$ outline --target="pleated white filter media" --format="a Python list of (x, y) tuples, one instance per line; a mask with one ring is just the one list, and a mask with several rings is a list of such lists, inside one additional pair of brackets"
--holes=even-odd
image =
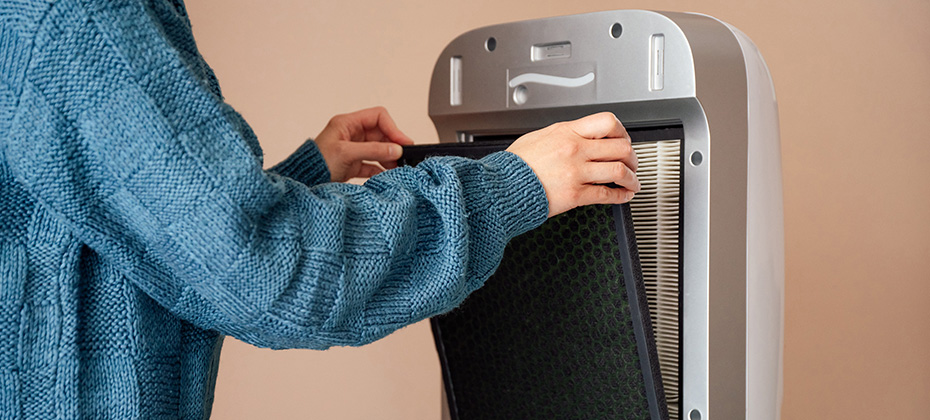
[(661, 141), (639, 142), (632, 144), (639, 160), (638, 176), (642, 187), (630, 204), (638, 249), (656, 341), (663, 384), (671, 420), (680, 419), (679, 354), (680, 350), (679, 313), (679, 265), (681, 158), (681, 140), (663, 140)]

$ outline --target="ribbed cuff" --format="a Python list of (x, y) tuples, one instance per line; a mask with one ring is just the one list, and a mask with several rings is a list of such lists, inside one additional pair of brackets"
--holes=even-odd
[(490, 205), (496, 207), (496, 211), (500, 218), (501, 225), (508, 240), (541, 225), (548, 217), (548, 202), (545, 191), (533, 170), (518, 156), (510, 152), (502, 151), (490, 155), (480, 160), (482, 163), (496, 169), (499, 173), (504, 174), (499, 183), (491, 186), (490, 194), (494, 195)]
[(330, 173), (327, 165), (315, 143), (312, 139), (309, 139), (291, 155), (281, 162), (269, 169), (269, 171), (298, 181), (306, 185), (311, 186), (330, 181)]

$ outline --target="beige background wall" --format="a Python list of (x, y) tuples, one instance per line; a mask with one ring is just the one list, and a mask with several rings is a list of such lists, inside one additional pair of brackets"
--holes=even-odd
[[(309, 1), (187, 0), (199, 47), (218, 75), (226, 97), (254, 127), (266, 151), (266, 164), (274, 164), (323, 127), (331, 115), (375, 105), (386, 105), (404, 131), (423, 144), (438, 141), (427, 115), (427, 86), (434, 61), (445, 44), (466, 30), (494, 23), (592, 11), (631, 8), (701, 12), (721, 18), (746, 32), (764, 53), (775, 80), (781, 115), (786, 237), (786, 302), (784, 419), (917, 419), (930, 417), (930, 123), (930, 3), (925, 0), (864, 1), (784, 0), (603, 1), (599, 0), (440, 1), (436, 0), (370, 1)], [(214, 412), (216, 419), (437, 419), (439, 414), (439, 369), (427, 324), (420, 323), (366, 348), (323, 351), (263, 351), (228, 338), (222, 359)]]

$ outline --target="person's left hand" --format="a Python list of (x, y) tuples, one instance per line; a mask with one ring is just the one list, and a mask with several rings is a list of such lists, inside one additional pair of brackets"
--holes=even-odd
[[(402, 155), (402, 145), (412, 145), (413, 141), (398, 129), (384, 107), (376, 107), (333, 117), (322, 131), (314, 140), (324, 159), (334, 182), (343, 182), (355, 177), (370, 177), (388, 169), (396, 167), (396, 162)], [(363, 161), (378, 162), (381, 166), (370, 163)]]

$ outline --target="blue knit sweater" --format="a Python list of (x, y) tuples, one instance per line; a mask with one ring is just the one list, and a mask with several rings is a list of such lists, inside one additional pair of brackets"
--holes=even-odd
[(517, 157), (504, 151), (479, 161), (451, 158), (431, 159), (414, 168), (399, 168), (374, 177), (363, 186), (325, 183), (330, 174), (312, 141), (271, 170), (263, 170), (259, 144), (243, 119), (223, 101), (214, 75), (197, 52), (181, 0), (8, 0), (0, 2), (0, 419), (105, 418), (208, 418), (222, 337), (227, 334), (254, 345), (275, 348), (315, 348), (369, 343), (409, 324), (455, 307), (493, 272), (509, 239), (540, 224), (548, 214), (544, 191), (530, 169)]

